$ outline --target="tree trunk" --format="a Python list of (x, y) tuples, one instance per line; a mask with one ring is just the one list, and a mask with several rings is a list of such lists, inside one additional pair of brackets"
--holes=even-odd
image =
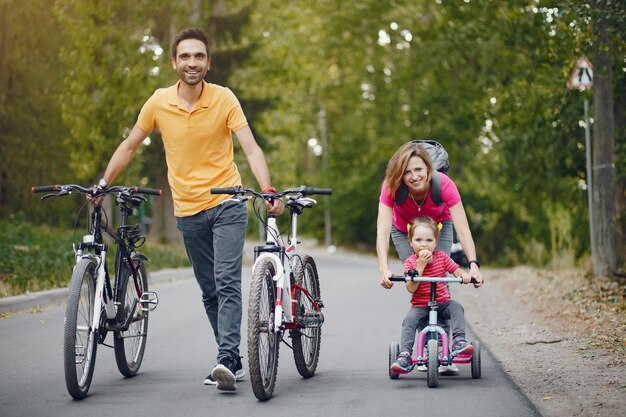
[(606, 15), (606, 2), (598, 2), (599, 11), (595, 29), (598, 39), (598, 52), (594, 59), (593, 98), (594, 115), (593, 136), (593, 187), (592, 202), (594, 210), (592, 219), (594, 232), (592, 246), (597, 250), (593, 257), (594, 272), (595, 276), (611, 276), (616, 269), (616, 221), (615, 196), (614, 131), (612, 76), (612, 66), (610, 50), (610, 36), (608, 31)]
[(3, 1), (0, 5), (0, 105), (4, 106), (7, 98), (9, 77), (9, 63), (11, 56), (11, 41), (12, 31), (10, 6), (8, 1)]

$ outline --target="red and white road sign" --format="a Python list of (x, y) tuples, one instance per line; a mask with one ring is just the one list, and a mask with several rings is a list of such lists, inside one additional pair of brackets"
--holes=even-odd
[(572, 72), (571, 76), (566, 86), (570, 89), (584, 90), (592, 87), (593, 83), (593, 67), (589, 60), (583, 55), (577, 62), (575, 67)]

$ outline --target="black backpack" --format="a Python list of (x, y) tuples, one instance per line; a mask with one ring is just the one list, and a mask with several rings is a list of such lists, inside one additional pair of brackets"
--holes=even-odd
[[(437, 206), (444, 204), (441, 197), (441, 179), (439, 172), (447, 174), (449, 169), (448, 153), (442, 145), (436, 141), (432, 140), (413, 140), (410, 142), (422, 145), (428, 152), (432, 160), (433, 166), (433, 170), (430, 187), (431, 191), (431, 198)], [(408, 189), (404, 183), (402, 182), (397, 192), (395, 202), (396, 205), (400, 205), (404, 203), (408, 196)]]

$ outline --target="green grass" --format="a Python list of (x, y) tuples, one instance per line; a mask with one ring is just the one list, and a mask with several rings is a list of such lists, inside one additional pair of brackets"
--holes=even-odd
[[(77, 231), (55, 228), (45, 226), (35, 226), (25, 221), (22, 216), (17, 215), (5, 220), (0, 220), (0, 297), (10, 296), (49, 289), (66, 287), (70, 281), (74, 258), (72, 244), (75, 240), (79, 240), (84, 232), (83, 228)], [(186, 267), (190, 266), (183, 245), (167, 245), (147, 243), (138, 250), (145, 254), (151, 261), (148, 265), (149, 270), (153, 271), (164, 268)], [(112, 250), (107, 257), (112, 266), (115, 254)], [(111, 266), (110, 272), (114, 272)]]

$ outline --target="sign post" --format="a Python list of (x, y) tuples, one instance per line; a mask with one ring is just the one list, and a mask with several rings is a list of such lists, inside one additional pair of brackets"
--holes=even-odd
[[(592, 256), (594, 251), (593, 245), (594, 239), (593, 217), (592, 182), (592, 169), (591, 146), (590, 131), (588, 111), (588, 100), (585, 96), (584, 103), (584, 115), (585, 137), (586, 159), (587, 185), (588, 205), (590, 228), (590, 239), (592, 243)], [(569, 90), (578, 90), (583, 91), (587, 89), (591, 89), (593, 85), (593, 66), (585, 56), (581, 56), (577, 62), (568, 81), (567, 86)]]

